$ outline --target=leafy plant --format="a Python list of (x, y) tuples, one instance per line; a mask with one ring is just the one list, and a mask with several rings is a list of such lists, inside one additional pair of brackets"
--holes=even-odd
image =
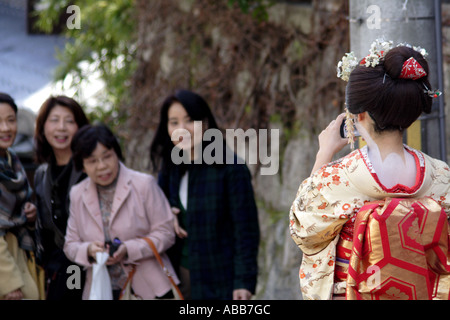
[[(121, 115), (119, 105), (131, 103), (131, 98), (129, 92), (130, 80), (137, 66), (135, 58), (137, 33), (137, 13), (135, 0), (117, 0), (113, 1), (99, 0), (40, 0), (36, 2), (34, 14), (37, 18), (35, 27), (44, 32), (51, 33), (55, 31), (55, 26), (62, 27), (62, 32), (68, 39), (64, 49), (57, 52), (57, 57), (60, 63), (55, 72), (55, 81), (64, 81), (65, 87), (75, 91), (75, 96), (82, 100), (83, 90), (89, 77), (96, 73), (105, 84), (100, 104), (91, 108), (89, 115), (90, 119), (109, 123), (113, 126), (123, 123), (126, 119), (126, 115)], [(267, 9), (274, 4), (275, 0), (226, 0), (230, 8), (236, 4), (244, 13), (249, 14), (259, 21), (266, 21), (268, 17)], [(67, 8), (74, 4), (79, 10), (80, 28), (70, 28), (65, 25), (70, 13)]]
[[(136, 50), (137, 29), (135, 4), (135, 0), (117, 0), (113, 1), (93, 0), (79, 0), (75, 1), (63, 0), (41, 0), (36, 4), (34, 13), (37, 18), (36, 27), (44, 32), (51, 33), (57, 25), (61, 23), (62, 16), (67, 18), (66, 9), (71, 5), (77, 6), (80, 14), (78, 18), (80, 22), (79, 28), (71, 28), (62, 20), (62, 34), (68, 38), (64, 49), (57, 52), (57, 57), (60, 63), (55, 72), (55, 80), (65, 80), (69, 82), (68, 87), (75, 90), (77, 96), (81, 96), (80, 92), (84, 81), (95, 72), (105, 82), (105, 88), (102, 93), (101, 105), (95, 106), (90, 114), (91, 119), (106, 122), (120, 122), (124, 119), (119, 116), (118, 105), (129, 100), (128, 91), (130, 80), (136, 67), (134, 58)], [(83, 69), (82, 65), (90, 67)]]

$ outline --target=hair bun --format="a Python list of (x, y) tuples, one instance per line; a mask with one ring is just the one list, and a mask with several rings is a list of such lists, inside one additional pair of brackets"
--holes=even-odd
[[(428, 80), (429, 66), (422, 53), (411, 47), (402, 45), (391, 49), (387, 52), (375, 67), (358, 66), (351, 73), (346, 90), (346, 101), (348, 110), (353, 114), (368, 112), (374, 121), (376, 131), (395, 130), (403, 130), (409, 127), (423, 112), (430, 113), (433, 99), (424, 91), (426, 87), (432, 89)], [(401, 76), (404, 63), (412, 57), (420, 64), (427, 75), (418, 78), (416, 72)], [(408, 76), (412, 76), (415, 80), (411, 80)]]
[(402, 69), (405, 62), (412, 57), (421, 65), (427, 75), (429, 72), (429, 68), (427, 62), (421, 53), (417, 51), (410, 47), (404, 46), (399, 46), (394, 48), (387, 53), (384, 59), (384, 68), (387, 74), (393, 79), (399, 79), (402, 72)]

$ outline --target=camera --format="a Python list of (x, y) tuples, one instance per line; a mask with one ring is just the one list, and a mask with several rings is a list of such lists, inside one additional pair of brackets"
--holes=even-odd
[(112, 242), (108, 242), (109, 246), (109, 256), (111, 256), (112, 258), (113, 255), (118, 249), (122, 243), (121, 243), (120, 239), (116, 237)]
[[(348, 133), (345, 122), (346, 122), (346, 119), (343, 119), (343, 120), (340, 127), (340, 136), (343, 138), (348, 138), (347, 133)], [(356, 137), (360, 136), (360, 135), (353, 123), (354, 131), (353, 130), (355, 138)]]

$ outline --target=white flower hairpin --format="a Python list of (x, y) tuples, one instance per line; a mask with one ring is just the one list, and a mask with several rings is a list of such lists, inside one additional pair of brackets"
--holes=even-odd
[[(377, 39), (370, 45), (369, 54), (360, 61), (358, 60), (353, 51), (345, 54), (337, 66), (337, 76), (348, 83), (351, 72), (359, 65), (363, 65), (366, 67), (376, 67), (389, 51), (394, 48), (393, 41), (386, 41), (382, 39)], [(427, 75), (427, 74), (421, 65), (412, 57), (405, 61), (402, 67), (402, 71), (399, 78), (406, 79), (416, 80)], [(347, 131), (348, 143), (354, 150), (354, 135), (353, 120), (355, 116), (349, 112), (348, 108), (345, 106), (346, 116), (345, 124)], [(409, 47), (418, 52), (425, 58), (429, 55), (426, 50), (420, 47), (404, 43), (400, 43), (396, 47), (403, 46)], [(425, 88), (424, 93), (434, 98), (439, 97), (442, 93), (438, 90), (433, 91), (429, 90), (425, 84), (423, 84)], [(383, 83), (385, 83), (386, 73), (383, 78)]]

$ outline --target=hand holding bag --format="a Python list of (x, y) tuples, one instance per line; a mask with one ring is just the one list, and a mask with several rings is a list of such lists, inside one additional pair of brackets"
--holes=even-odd
[[(169, 270), (165, 266), (152, 240), (146, 237), (141, 238), (144, 239), (153, 251), (155, 257), (167, 276), (171, 284), (171, 288), (174, 296), (174, 300), (185, 300), (180, 290), (173, 279), (172, 275), (171, 275)], [(139, 300), (140, 298), (135, 295), (131, 294), (131, 281), (133, 276), (135, 272), (135, 265), (130, 272), (127, 280), (123, 290), (122, 290), (119, 300)]]
[(90, 292), (89, 300), (113, 300), (112, 291), (111, 280), (107, 269), (106, 262), (108, 260), (109, 254), (106, 252), (96, 252), (96, 262), (93, 266), (92, 282)]

